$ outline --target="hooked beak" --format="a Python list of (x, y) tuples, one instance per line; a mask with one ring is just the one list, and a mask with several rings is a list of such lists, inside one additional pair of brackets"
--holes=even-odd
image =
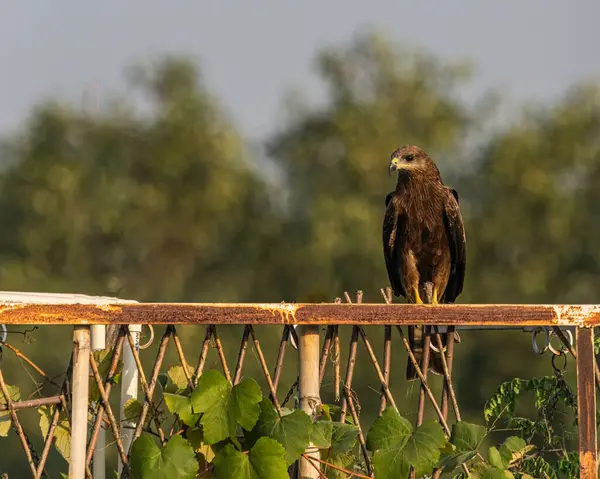
[(393, 158), (390, 163), (389, 166), (389, 175), (390, 175), (395, 171), (397, 170), (399, 165), (399, 161), (398, 158)]

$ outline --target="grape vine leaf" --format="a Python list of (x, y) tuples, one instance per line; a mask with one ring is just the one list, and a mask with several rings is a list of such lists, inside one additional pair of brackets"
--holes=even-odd
[(432, 471), (437, 464), (440, 456), (440, 449), (446, 445), (446, 439), (439, 423), (435, 421), (425, 422), (414, 431), (410, 423), (393, 408), (387, 408), (371, 427), (367, 436), (367, 449), (374, 451), (373, 464), (377, 479), (387, 479), (405, 477), (413, 465), (417, 477), (421, 476)]
[[(7, 437), (12, 423), (11, 417), (9, 411), (0, 411), (0, 437)], [(7, 385), (6, 388), (11, 401), (19, 401), (21, 396), (20, 395), (20, 391), (17, 386)], [(0, 391), (0, 405), (7, 406), (7, 401), (3, 394)]]
[[(169, 368), (167, 375), (170, 380), (176, 387), (176, 392), (181, 392), (188, 388), (188, 383), (186, 375), (182, 365), (176, 365)], [(188, 365), (188, 373), (192, 373), (191, 369)]]
[[(70, 457), (71, 435), (70, 424), (66, 416), (61, 412), (57, 426), (54, 431), (55, 440), (54, 445), (63, 458), (69, 463)], [(43, 406), (37, 409), (40, 416), (39, 423), (43, 438), (46, 438), (49, 430), (52, 419), (52, 414), (50, 409), (46, 406)]]
[(510, 471), (499, 469), (488, 464), (483, 462), (479, 462), (473, 466), (473, 468), (468, 478), (477, 479), (514, 479), (514, 475)]
[(200, 476), (203, 479), (208, 479), (212, 478), (212, 469), (209, 469), (209, 465), (213, 460), (215, 456), (215, 446), (211, 446), (204, 443), (203, 433), (201, 427), (187, 430), (187, 438), (196, 453), (196, 458), (199, 464)]
[(217, 370), (208, 370), (200, 377), (198, 385), (193, 392), (191, 398), (192, 411), (196, 414), (203, 413), (200, 421), (203, 427), (204, 439), (207, 444), (213, 444), (229, 437), (235, 436), (237, 424), (241, 425), (245, 430), (249, 431), (255, 426), (261, 411), (259, 404), (262, 399), (262, 393), (258, 384), (252, 378), (246, 378), (233, 387)]
[[(332, 422), (331, 444), (330, 448), (321, 448), (321, 458), (330, 464), (349, 470), (352, 470), (357, 458), (351, 449), (355, 446), (358, 433), (358, 427), (348, 424)], [(328, 479), (344, 479), (349, 475), (332, 467), (326, 467), (324, 472)]]
[(359, 430), (359, 427), (349, 424), (341, 423), (333, 422), (332, 438), (331, 442), (332, 444), (331, 449), (334, 454), (342, 454), (347, 452), (355, 446)]
[(440, 465), (445, 472), (452, 472), (462, 464), (465, 463), (475, 457), (477, 450), (484, 438), (487, 432), (485, 427), (461, 421), (453, 425), (450, 440), (448, 447), (444, 450), (441, 458)]
[(184, 424), (190, 427), (194, 427), (198, 422), (201, 415), (193, 413), (191, 400), (190, 397), (177, 394), (169, 393), (163, 393), (166, 406), (170, 412), (177, 415)]
[(8, 411), (0, 411), (0, 437), (7, 437), (10, 431), (12, 421), (11, 420), (10, 412)]
[(230, 445), (225, 446), (215, 457), (213, 463), (215, 467), (213, 474), (213, 479), (288, 479), (287, 466), (285, 459), (286, 453), (284, 447), (275, 440), (265, 437), (261, 437), (250, 450), (247, 455), (239, 451)]
[(329, 421), (316, 421), (311, 428), (309, 434), (310, 443), (317, 447), (322, 448), (327, 448), (331, 447), (332, 434), (333, 430), (333, 423)]
[(161, 450), (150, 434), (144, 433), (133, 442), (131, 457), (131, 470), (133, 479), (195, 479), (198, 472), (198, 463), (193, 449), (189, 442), (179, 435), (173, 435)]
[(507, 469), (509, 464), (512, 458), (512, 453), (508, 448), (502, 447), (499, 451), (495, 446), (491, 446), (488, 451), (488, 460), (490, 464), (494, 467), (498, 469), (503, 470)]
[(284, 448), (286, 452), (286, 462), (289, 466), (302, 454), (309, 444), (311, 432), (313, 426), (311, 418), (302, 410), (296, 410), (289, 414), (282, 416), (279, 415), (268, 398), (264, 398), (260, 404), (260, 415), (254, 428), (248, 436), (251, 442), (255, 441), (260, 437), (268, 437), (273, 439), (280, 443)]
[(125, 403), (124, 408), (124, 416), (125, 420), (133, 422), (140, 418), (142, 409), (142, 405), (136, 398), (131, 398)]

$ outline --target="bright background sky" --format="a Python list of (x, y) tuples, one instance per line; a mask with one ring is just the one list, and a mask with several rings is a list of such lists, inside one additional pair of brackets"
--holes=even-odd
[(600, 79), (600, 2), (596, 0), (515, 0), (493, 1), (471, 0), (436, 1), (364, 0), (218, 0), (174, 1), (142, 0), (87, 2), (71, 0), (0, 0), (0, 132), (19, 125), (31, 106), (49, 95), (80, 102), (85, 89), (94, 86), (102, 93), (118, 90), (123, 86), (123, 68), (133, 61), (150, 59), (155, 53), (174, 52), (190, 54), (199, 60), (209, 83), (248, 138), (259, 139), (274, 130), (280, 117), (282, 94), (290, 86), (300, 86), (314, 99), (322, 97), (322, 88), (311, 70), (314, 54), (324, 43), (349, 41), (352, 33), (367, 27), (380, 28), (395, 40), (413, 43), (443, 57), (473, 59), (478, 67), (474, 94), (490, 86), (506, 87), (512, 101), (552, 99), (574, 82), (586, 79)]

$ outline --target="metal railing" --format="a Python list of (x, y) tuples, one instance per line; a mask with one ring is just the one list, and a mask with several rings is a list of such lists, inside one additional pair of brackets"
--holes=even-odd
[[(164, 433), (155, 415), (156, 407), (153, 397), (167, 346), (172, 340), (185, 372), (187, 381), (193, 388), (204, 369), (209, 347), (215, 347), (226, 378), (235, 385), (240, 379), (248, 344), (252, 341), (275, 407), (279, 409), (278, 389), (286, 350), (290, 337), (298, 346), (298, 387), (300, 407), (313, 416), (320, 401), (320, 391), (328, 355), (338, 356), (334, 368), (336, 396), (341, 396), (342, 421), (350, 413), (359, 427), (358, 436), (369, 474), (373, 474), (351, 386), (359, 341), (364, 344), (381, 386), (381, 411), (388, 405), (396, 407), (389, 387), (392, 332), (395, 327), (421, 381), (418, 415), (422, 418), (424, 401), (428, 397), (446, 433), (448, 409), (452, 406), (458, 421), (460, 417), (451, 381), (453, 339), (442, 354), (445, 378), (441, 404), (436, 401), (427, 381), (427, 367), (419, 368), (400, 326), (409, 325), (447, 326), (447, 339), (458, 328), (532, 328), (534, 336), (542, 328), (557, 335), (576, 360), (580, 466), (580, 479), (598, 478), (596, 411), (596, 384), (600, 384), (600, 373), (594, 355), (594, 326), (600, 326), (600, 305), (531, 305), (481, 304), (429, 306), (423, 305), (391, 304), (389, 295), (384, 294), (385, 304), (363, 304), (360, 292), (354, 304), (346, 294), (347, 303), (300, 304), (290, 303), (201, 303), (141, 303), (113, 298), (29, 293), (0, 293), (0, 325), (39, 324), (73, 326), (73, 350), (68, 372), (57, 396), (13, 402), (0, 366), (0, 388), (5, 404), (0, 409), (9, 412), (13, 427), (20, 439), (33, 477), (41, 478), (61, 413), (67, 413), (71, 432), (69, 478), (104, 478), (104, 457), (97, 445), (104, 441), (104, 428), (111, 428), (119, 455), (122, 478), (128, 475), (128, 452), (132, 440), (141, 434), (145, 419), (156, 420), (156, 432), (164, 443)], [(35, 454), (18, 417), (18, 410), (43, 405), (51, 407), (51, 418), (42, 453)], [(123, 380), (121, 384), (121, 420), (126, 399), (136, 397), (139, 381), (143, 394), (141, 416), (126, 428), (111, 408), (109, 399), (117, 366), (123, 355)], [(189, 324), (206, 325), (206, 333), (194, 372), (188, 370), (176, 327)], [(151, 374), (147, 377), (140, 360), (139, 347), (140, 325), (168, 325), (161, 339)], [(283, 328), (275, 369), (269, 369), (254, 327), (258, 325), (279, 325)], [(217, 328), (223, 325), (245, 325), (233, 374), (225, 358)], [(104, 325), (122, 325), (112, 351), (112, 361), (103, 378), (91, 350), (105, 349)], [(362, 326), (384, 325), (384, 361), (380, 364)], [(352, 325), (352, 333), (345, 376), (341, 381), (339, 325)], [(91, 431), (88, 435), (89, 389), (90, 369), (100, 394)], [(299, 462), (301, 473), (309, 477), (316, 477), (312, 461), (319, 461), (318, 454), (311, 450)], [(436, 327), (427, 338), (426, 347), (441, 346), (441, 334)], [(566, 328), (576, 329), (576, 348), (565, 334)], [(323, 344), (319, 333), (319, 325), (327, 325)], [(40, 374), (46, 373), (30, 360), (30, 365)], [(0, 329), (0, 340), (7, 338)], [(290, 398), (289, 391), (283, 404)]]

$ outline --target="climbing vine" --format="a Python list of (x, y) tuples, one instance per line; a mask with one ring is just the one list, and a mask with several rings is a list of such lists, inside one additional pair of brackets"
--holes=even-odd
[[(335, 405), (322, 405), (315, 423), (303, 410), (275, 406), (253, 378), (245, 378), (233, 386), (218, 370), (206, 370), (193, 388), (182, 366), (174, 366), (159, 376), (159, 404), (144, 424), (143, 433), (133, 443), (130, 456), (131, 476), (136, 479), (226, 479), (287, 479), (291, 467), (302, 457), (309, 444), (320, 449), (320, 460), (311, 460), (313, 466), (329, 479), (369, 477), (358, 441), (359, 430), (350, 416), (340, 423), (340, 408)], [(449, 437), (437, 421), (427, 421), (416, 428), (392, 407), (387, 408), (365, 433), (367, 450), (377, 479), (407, 477), (412, 468), (417, 477), (431, 477), (435, 469), (441, 470), (443, 478), (499, 479), (578, 478), (578, 454), (572, 451), (577, 424), (576, 397), (560, 371), (556, 370), (554, 375), (527, 380), (515, 379), (501, 384), (485, 406), (482, 425), (462, 421), (453, 425)], [(70, 448), (70, 432), (67, 417), (61, 417), (57, 425), (55, 447), (67, 462)], [(140, 417), (143, 405), (132, 399), (126, 405), (126, 417), (134, 421)], [(0, 411), (0, 437), (10, 433), (11, 419), (7, 411)], [(49, 408), (39, 408), (41, 433), (47, 433), (50, 422)], [(102, 373), (108, 370), (109, 356), (102, 352), (95, 355)], [(91, 382), (91, 414), (100, 400), (99, 391)], [(7, 386), (12, 401), (20, 400), (20, 391), (16, 386)], [(536, 412), (531, 418), (519, 413), (531, 405)], [(166, 432), (163, 442), (159, 437), (157, 423)], [(0, 394), (0, 405), (6, 405), (5, 397)], [(114, 381), (119, 381), (118, 371)]]

